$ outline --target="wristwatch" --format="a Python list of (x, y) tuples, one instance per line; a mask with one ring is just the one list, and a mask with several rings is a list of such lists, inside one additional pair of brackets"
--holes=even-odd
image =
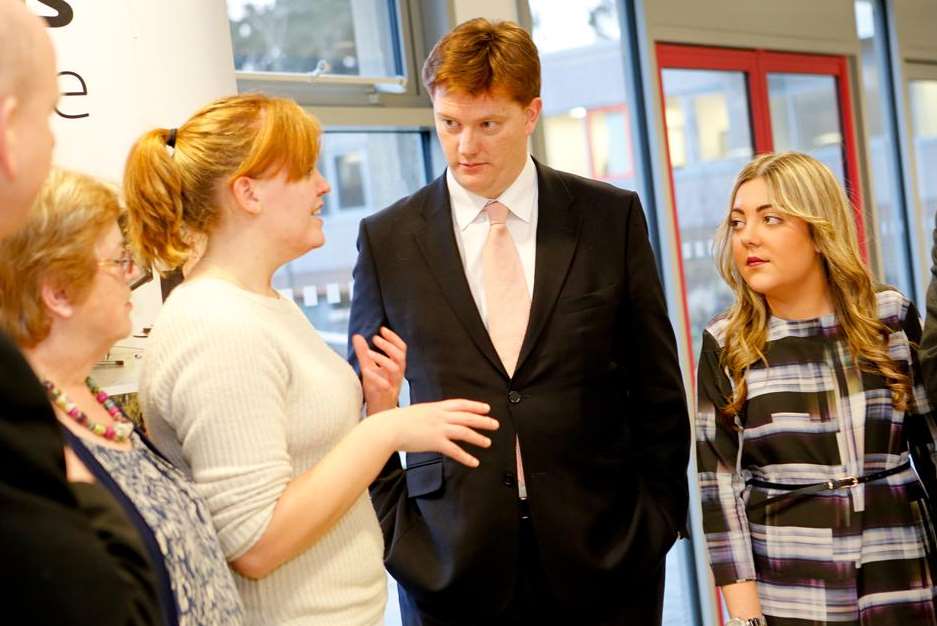
[(729, 619), (725, 624), (725, 626), (767, 626), (767, 623), (763, 617), (745, 618), (734, 617)]

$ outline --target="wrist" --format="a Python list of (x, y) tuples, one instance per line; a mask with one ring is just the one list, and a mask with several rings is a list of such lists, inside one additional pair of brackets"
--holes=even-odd
[(369, 412), (368, 417), (361, 422), (361, 426), (368, 431), (368, 436), (373, 438), (379, 442), (382, 449), (389, 455), (395, 453), (399, 448), (399, 441), (398, 430), (395, 424), (395, 416), (393, 410), (385, 410), (376, 412)]
[(749, 618), (733, 617), (726, 622), (725, 626), (768, 626), (763, 616)]
[(365, 412), (367, 416), (375, 415), (381, 412), (388, 411), (397, 407), (396, 402), (384, 401), (369, 402), (365, 401)]

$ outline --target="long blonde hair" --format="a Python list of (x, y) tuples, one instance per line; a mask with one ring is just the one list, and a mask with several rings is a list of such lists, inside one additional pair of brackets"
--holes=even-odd
[(734, 384), (734, 394), (723, 410), (725, 415), (734, 415), (741, 411), (747, 396), (745, 371), (757, 361), (767, 361), (762, 351), (767, 339), (769, 311), (764, 296), (754, 291), (743, 279), (733, 259), (730, 214), (737, 193), (742, 184), (761, 177), (767, 186), (772, 206), (779, 211), (804, 220), (818, 251), (839, 324), (853, 358), (862, 370), (883, 375), (892, 394), (893, 407), (906, 411), (911, 393), (910, 379), (889, 356), (887, 346), (888, 328), (879, 320), (875, 284), (860, 255), (851, 205), (843, 189), (827, 166), (807, 154), (794, 152), (761, 154), (742, 169), (735, 181), (726, 218), (717, 231), (715, 247), (719, 272), (735, 294), (735, 302), (727, 312), (726, 344), (722, 359)]
[(133, 146), (127, 161), (124, 179), (124, 193), (128, 211), (128, 232), (131, 242), (146, 265), (158, 264), (162, 270), (173, 269), (183, 264), (204, 235), (208, 234), (219, 218), (218, 190), (240, 176), (258, 177), (274, 176), (285, 167), (288, 181), (295, 181), (307, 175), (314, 167), (318, 157), (321, 129), (317, 121), (291, 100), (253, 93), (222, 98), (201, 109), (173, 133), (170, 129), (158, 128), (145, 133)]

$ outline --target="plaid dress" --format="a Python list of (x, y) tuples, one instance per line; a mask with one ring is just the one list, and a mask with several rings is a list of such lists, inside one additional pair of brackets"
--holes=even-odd
[(716, 585), (756, 580), (762, 609), (770, 626), (817, 626), (825, 624), (875, 626), (937, 625), (937, 572), (933, 564), (933, 533), (922, 487), (912, 468), (873, 482), (755, 507), (760, 501), (786, 492), (745, 484), (748, 479), (800, 485), (873, 473), (898, 466), (909, 460), (909, 447), (915, 448), (914, 464), (926, 481), (935, 478), (933, 460), (937, 430), (921, 381), (915, 347), (921, 339), (921, 323), (913, 304), (894, 290), (878, 293), (879, 316), (889, 329), (888, 354), (912, 376), (913, 396), (907, 414), (894, 409), (883, 377), (860, 370), (852, 359), (834, 315), (796, 322), (771, 317), (764, 352), (768, 364), (754, 363), (747, 372), (748, 398), (742, 414), (728, 417), (720, 411), (732, 393), (732, 383), (719, 359), (726, 341), (726, 320), (718, 317), (705, 331), (698, 372), (697, 452), (706, 545)]

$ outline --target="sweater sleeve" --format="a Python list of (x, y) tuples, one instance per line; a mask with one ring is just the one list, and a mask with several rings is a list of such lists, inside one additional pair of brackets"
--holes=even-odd
[(745, 480), (740, 470), (742, 432), (733, 427), (733, 418), (725, 416), (719, 408), (727, 402), (732, 392), (730, 381), (719, 363), (720, 349), (715, 339), (709, 332), (705, 332), (698, 367), (698, 403), (696, 417), (698, 480), (701, 496), (704, 534), (712, 572), (717, 586), (756, 579), (751, 539), (743, 495)]
[(292, 478), (292, 464), (287, 439), (285, 404), (289, 377), (289, 368), (263, 332), (262, 320), (213, 315), (172, 320), (172, 329), (164, 338), (155, 375), (157, 382), (151, 393), (162, 394), (162, 416), (172, 428), (195, 485), (208, 506), (223, 550), (228, 560), (234, 560), (250, 549), (263, 534), (269, 523), (278, 500)]

